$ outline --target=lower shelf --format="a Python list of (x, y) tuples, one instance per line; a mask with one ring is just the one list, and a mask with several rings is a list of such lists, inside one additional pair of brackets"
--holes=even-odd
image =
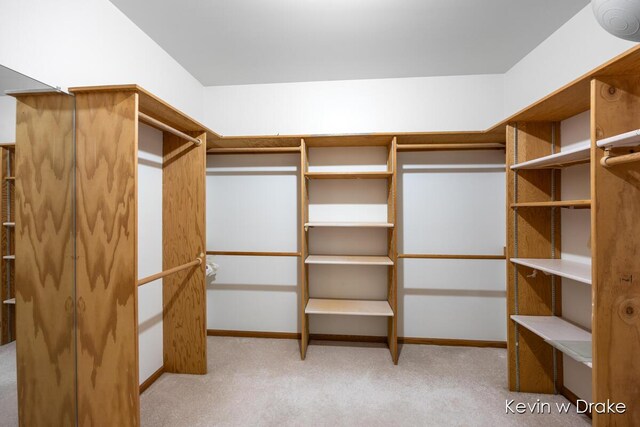
[(307, 264), (334, 265), (393, 265), (393, 261), (387, 256), (357, 256), (335, 255), (309, 255), (304, 262)]
[(14, 298), (9, 299), (2, 302), (5, 304), (15, 305), (16, 303), (16, 299)]
[(542, 338), (549, 344), (566, 354), (575, 360), (591, 367), (591, 333), (556, 316), (538, 316), (512, 315), (511, 319), (520, 325)]
[(310, 298), (305, 308), (305, 314), (322, 314), (345, 315), (368, 316), (376, 316), (393, 317), (394, 313), (387, 301), (354, 300), (336, 299), (328, 299)]

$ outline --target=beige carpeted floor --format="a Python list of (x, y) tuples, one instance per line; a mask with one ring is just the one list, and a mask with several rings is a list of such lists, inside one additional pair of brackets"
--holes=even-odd
[[(306, 362), (299, 359), (298, 341), (208, 337), (208, 374), (203, 376), (165, 374), (141, 396), (141, 417), (143, 426), (359, 426), (419, 426), (589, 426), (589, 418), (574, 413), (559, 415), (555, 409), (555, 402), (567, 402), (563, 397), (557, 396), (510, 393), (506, 388), (506, 350), (410, 345), (403, 345), (399, 366), (392, 365), (388, 350), (381, 346), (314, 342), (309, 348)], [(538, 400), (551, 403), (553, 414), (506, 415), (505, 399), (513, 399), (517, 402), (534, 403)]]
[(0, 426), (18, 426), (17, 392), (16, 385), (17, 378), (16, 371), (16, 364), (15, 341), (0, 347)]

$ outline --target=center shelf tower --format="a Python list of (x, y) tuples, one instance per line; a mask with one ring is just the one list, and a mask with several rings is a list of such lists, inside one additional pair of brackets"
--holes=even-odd
[[(397, 284), (396, 189), (396, 139), (378, 138), (367, 139), (365, 144), (355, 139), (333, 140), (329, 137), (314, 137), (301, 141), (301, 193), (300, 197), (301, 215), (301, 301), (300, 306), (301, 332), (301, 359), (305, 358), (310, 338), (309, 329), (310, 315), (338, 315), (387, 317), (387, 341), (394, 364), (398, 363), (397, 332)], [(387, 181), (387, 222), (327, 222), (309, 221), (309, 181), (316, 179), (378, 179)], [(387, 300), (310, 298), (309, 289), (309, 269), (311, 265), (342, 265), (387, 266)], [(309, 228), (334, 227), (378, 229), (387, 229), (387, 256), (362, 256), (331, 254), (309, 254)], [(362, 145), (381, 146), (387, 147), (387, 167), (385, 171), (363, 172), (348, 171), (330, 172), (319, 172), (309, 171), (309, 147), (345, 147)]]

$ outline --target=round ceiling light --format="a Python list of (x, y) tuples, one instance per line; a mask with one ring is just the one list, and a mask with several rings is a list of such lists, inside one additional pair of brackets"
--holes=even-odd
[(613, 35), (626, 40), (640, 42), (640, 0), (592, 0), (592, 7), (596, 18), (600, 25), (607, 31)]

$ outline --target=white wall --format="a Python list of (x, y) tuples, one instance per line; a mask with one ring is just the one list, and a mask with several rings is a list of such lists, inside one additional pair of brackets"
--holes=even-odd
[(504, 93), (505, 97), (503, 118), (511, 115), (623, 52), (637, 44), (612, 36), (599, 26), (593, 15), (591, 5), (588, 5), (521, 60), (504, 75)]
[[(162, 227), (162, 191), (163, 133), (142, 123), (139, 127), (138, 174), (138, 279), (160, 272), (163, 268)], [(162, 284), (164, 280), (160, 279), (138, 288), (139, 356), (139, 382), (142, 383), (163, 365)]]
[(204, 120), (210, 127), (223, 135), (264, 134), (312, 134), (462, 130), (485, 129), (502, 119), (503, 92), (501, 75), (481, 75), (477, 76), (462, 76), (322, 82), (206, 87), (204, 93)]
[(15, 142), (16, 132), (16, 102), (15, 98), (8, 96), (0, 96), (0, 142)]
[(13, 69), (48, 84), (64, 88), (73, 86), (136, 83), (195, 118), (200, 120), (202, 112), (202, 85), (133, 23), (108, 0), (22, 0), (0, 2), (0, 14), (3, 18), (0, 27), (0, 64)]
[[(561, 215), (561, 241), (562, 249), (561, 258), (573, 261), (591, 263), (591, 250), (590, 245), (591, 229), (590, 218), (591, 210), (573, 210), (563, 209)], [(562, 279), (562, 313), (563, 317), (590, 331), (591, 329), (592, 305), (591, 286), (568, 279)], [(563, 169), (561, 179), (561, 196), (562, 200), (579, 199), (590, 199), (590, 164), (582, 164)], [(563, 363), (564, 385), (581, 398), (591, 400), (591, 369), (563, 354)], [(590, 143), (590, 112), (588, 111), (561, 122), (561, 151), (581, 143)]]

